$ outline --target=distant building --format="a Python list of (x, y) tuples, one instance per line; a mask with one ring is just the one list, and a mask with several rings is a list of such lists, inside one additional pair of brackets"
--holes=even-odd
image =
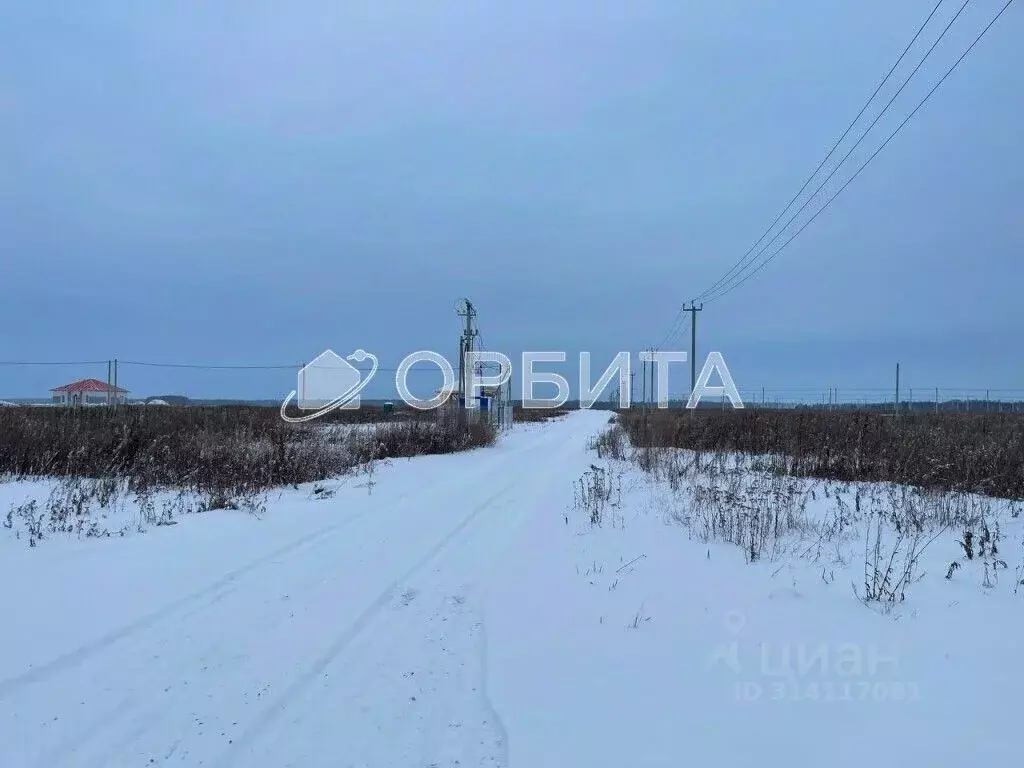
[(53, 403), (67, 405), (89, 405), (125, 402), (128, 390), (108, 384), (97, 379), (91, 378), (70, 383), (50, 390)]

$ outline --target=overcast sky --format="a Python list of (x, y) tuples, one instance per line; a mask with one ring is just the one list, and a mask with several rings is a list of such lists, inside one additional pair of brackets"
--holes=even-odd
[[(457, 298), (474, 299), (486, 347), (516, 355), (523, 349), (592, 350), (596, 363), (661, 342), (681, 302), (701, 292), (747, 251), (839, 136), (932, 7), (935, 0), (826, 0), (762, 3), (751, 0), (472, 0), (395, 3), (387, 0), (31, 3), (0, 0), (0, 360), (58, 361), (121, 360), (224, 364), (288, 364), (310, 359), (325, 348), (373, 350), (386, 367), (417, 348), (457, 355)], [(898, 360), (907, 386), (1023, 388), (1021, 285), (1024, 277), (1024, 8), (1016, 2), (943, 87), (831, 208), (755, 278), (700, 313), (700, 355), (721, 350), (741, 387), (889, 387)], [(138, 394), (273, 397), (295, 386), (292, 371), (212, 372), (122, 366), (119, 381)], [(1002, 0), (973, 0), (945, 40), (849, 163), (866, 158), (1002, 5)], [(34, 396), (70, 379), (107, 375), (105, 366), (0, 369), (0, 396)], [(947, 0), (915, 52), (919, 56), (961, 3)]]

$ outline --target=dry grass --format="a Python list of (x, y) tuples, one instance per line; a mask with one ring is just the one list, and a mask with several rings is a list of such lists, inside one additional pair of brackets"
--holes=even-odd
[[(863, 556), (863, 576), (852, 586), (859, 600), (889, 606), (904, 600), (910, 587), (924, 575), (921, 556), (940, 536), (948, 549), (950, 534), (960, 537), (961, 558), (951, 550), (946, 579), (972, 559), (981, 559), (988, 588), (1008, 566), (1003, 556), (1001, 522), (1020, 516), (1022, 509), (1022, 443), (1024, 418), (1003, 414), (921, 414), (896, 420), (889, 414), (771, 411), (725, 412), (625, 412), (591, 444), (600, 459), (636, 464), (652, 479), (663, 514), (702, 541), (723, 541), (739, 546), (748, 562), (806, 560), (821, 568), (821, 579), (831, 584), (836, 573)], [(592, 525), (600, 525), (606, 496), (590, 492), (585, 496)], [(1022, 565), (1014, 582), (1024, 585)]]
[(567, 408), (525, 408), (520, 405), (513, 405), (513, 422), (536, 423), (545, 422), (554, 419), (566, 416), (571, 410)]
[(978, 493), (1001, 498), (1024, 499), (1024, 414), (904, 414), (899, 417), (884, 413), (771, 410), (623, 412), (618, 419), (633, 446), (655, 448), (680, 448), (704, 452), (735, 452), (762, 457), (765, 467), (776, 473), (848, 481), (876, 481), (901, 483), (929, 489)]
[(493, 443), (496, 433), (486, 425), (462, 423), (435, 415), (399, 420), (364, 429), (341, 431), (325, 428), (325, 423), (368, 421), (374, 412), (359, 417), (359, 411), (337, 412), (324, 420), (295, 425), (284, 422), (275, 408), (244, 406), (204, 407), (137, 407), (117, 408), (0, 408), (0, 474), (21, 478), (45, 476), (124, 479), (132, 491), (165, 488), (182, 489), (227, 498), (248, 495), (279, 486), (300, 484), (342, 474), (365, 462), (376, 459), (454, 452)]

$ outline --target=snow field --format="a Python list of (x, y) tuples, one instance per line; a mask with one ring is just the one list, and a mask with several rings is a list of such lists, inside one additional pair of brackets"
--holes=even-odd
[[(631, 463), (599, 458), (587, 445), (607, 424), (607, 413), (583, 412), (550, 423), (517, 427), (493, 449), (385, 462), (373, 473), (274, 494), (259, 518), (240, 510), (208, 512), (118, 538), (53, 537), (30, 549), (12, 530), (0, 529), (0, 609), (7, 620), (0, 634), (0, 766), (267, 766), (601, 767), (795, 765), (864, 766), (1015, 764), (1021, 742), (1015, 735), (1022, 595), (1017, 591), (1024, 530), (1012, 507), (989, 505), (1000, 531), (999, 555), (965, 559), (958, 530), (947, 530), (924, 550), (905, 600), (888, 607), (863, 604), (853, 593), (864, 584), (865, 516), (852, 516), (841, 534), (831, 535), (838, 510), (855, 507), (856, 487), (799, 480), (799, 517), (750, 564), (748, 548), (706, 536), (708, 517), (689, 487), (644, 473)], [(0, 485), (0, 506), (48, 493), (49, 481)], [(597, 472), (610, 490), (593, 525), (593, 499), (583, 496)], [(887, 490), (861, 491), (882, 505)], [(895, 534), (886, 527), (882, 544), (891, 548)]]

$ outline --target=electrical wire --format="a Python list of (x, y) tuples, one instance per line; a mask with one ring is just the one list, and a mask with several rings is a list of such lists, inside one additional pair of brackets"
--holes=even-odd
[[(333, 366), (314, 366), (308, 365), (304, 366), (298, 363), (285, 365), (216, 365), (169, 363), (130, 361), (117, 361), (120, 366), (129, 365), (164, 368), (208, 370), (296, 370), (301, 368), (320, 367), (327, 369), (333, 368)], [(394, 373), (398, 371), (398, 367), (377, 367), (376, 372)], [(430, 369), (419, 369), (411, 368), (410, 372)], [(356, 369), (365, 373), (368, 369), (360, 369)]]
[(713, 301), (740, 287), (772, 261), (822, 213), (826, 210), (837, 197), (849, 186), (892, 140), (924, 105), (976, 46), (1015, 0), (1006, 0), (1005, 4), (954, 63), (946, 71), (938, 81), (903, 120), (845, 183), (833, 194), (825, 204), (770, 256), (741, 278), (732, 282), (706, 301)]
[(836, 150), (846, 138), (892, 75), (945, 0), (938, 1), (899, 56), (843, 133), (809, 176), (798, 191), (751, 247), (725, 274), (695, 299), (699, 301), (731, 277), (734, 272), (741, 267), (747, 258), (761, 243), (803, 193)]
[(278, 365), (217, 365), (151, 362), (141, 361), (133, 361), (119, 360), (117, 364), (122, 365), (167, 368), (174, 368), (216, 370), (275, 370), (288, 369), (293, 370), (301, 366), (296, 364)]
[(673, 328), (669, 331), (658, 345), (654, 349), (662, 349), (666, 348), (668, 344), (680, 338), (682, 334), (686, 331), (690, 324), (691, 318), (685, 316), (685, 310), (681, 309), (680, 310)]
[(971, 1), (965, 0), (961, 6), (915, 67), (905, 79), (893, 95), (856, 142), (849, 149), (832, 171), (821, 182), (811, 195), (789, 219), (783, 227), (730, 279), (716, 289), (708, 289), (700, 298), (710, 301), (719, 298), (729, 292), (729, 283), (736, 280), (744, 271), (762, 257), (797, 218), (815, 199), (825, 186), (835, 175), (864, 140), (882, 117), (887, 113), (892, 105), (930, 56)]
[(103, 360), (101, 361), (82, 361), (60, 362), (12, 361), (0, 361), (0, 366), (76, 366), (103, 365), (111, 361)]

